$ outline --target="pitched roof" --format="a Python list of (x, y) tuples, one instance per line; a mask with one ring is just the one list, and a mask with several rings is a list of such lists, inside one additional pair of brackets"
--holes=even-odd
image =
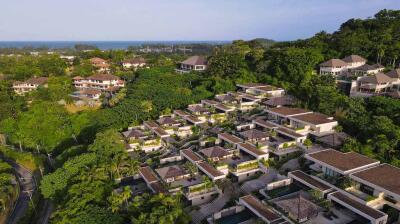
[(206, 157), (210, 158), (214, 158), (218, 157), (219, 158), (226, 156), (228, 156), (230, 153), (225, 149), (220, 146), (214, 146), (212, 147), (211, 147), (200, 150), (200, 152), (206, 156)]
[(388, 76), (392, 78), (396, 79), (400, 78), (400, 68), (392, 70), (385, 74)]
[(16, 81), (12, 84), (14, 85), (25, 84), (38, 85), (42, 85), (46, 83), (47, 83), (48, 79), (47, 77), (32, 77), (34, 78), (30, 78), (27, 80), (22, 82), (20, 81)]
[(314, 113), (310, 113), (299, 115), (293, 116), (290, 118), (305, 122), (315, 125), (317, 125), (334, 122), (336, 121), (332, 119), (331, 120), (329, 116), (319, 113), (313, 112)]
[(172, 165), (174, 166), (165, 167), (157, 169), (156, 170), (156, 171), (162, 179), (174, 178), (175, 177), (181, 176), (187, 174), (184, 169), (177, 165)]
[(174, 119), (170, 117), (162, 117), (158, 119), (157, 122), (161, 125), (175, 125), (180, 123)]
[(120, 78), (116, 76), (109, 74), (96, 74), (91, 76), (90, 76), (86, 79), (93, 80), (100, 80), (104, 81), (109, 80), (120, 80)]
[(267, 138), (268, 136), (268, 134), (257, 129), (252, 129), (248, 130), (245, 131), (241, 132), (240, 133), (241, 137), (242, 136), (246, 139), (260, 139)]
[(364, 62), (368, 61), (364, 58), (358, 55), (351, 55), (349, 56), (348, 56), (342, 59), (342, 61), (349, 63)]
[(388, 76), (383, 73), (377, 73), (377, 74), (370, 76), (362, 77), (360, 80), (360, 82), (362, 82), (376, 84), (390, 83), (392, 80), (392, 78)]
[(102, 59), (103, 58), (93, 57), (95, 58), (91, 58), (90, 61), (92, 64), (99, 64), (106, 63), (106, 60)]
[(289, 198), (287, 198), (280, 200), (274, 202), (277, 206), (289, 213), (293, 215), (295, 219), (300, 220), (302, 220), (310, 218), (317, 216), (320, 210), (320, 207), (315, 204), (301, 195), (301, 192), (299, 192), (299, 195), (296, 195)]
[(135, 129), (130, 129), (132, 130), (129, 130), (121, 133), (123, 134), (125, 138), (138, 138), (143, 137), (145, 136), (143, 132), (139, 130)]
[(348, 171), (362, 167), (379, 163), (379, 161), (360, 154), (359, 153), (351, 152), (344, 153), (333, 149), (327, 149), (329, 150), (318, 151), (320, 152), (312, 153), (308, 154), (308, 158), (309, 157), (313, 159), (324, 163), (344, 172)]
[(327, 61), (320, 64), (320, 67), (340, 67), (347, 66), (347, 63), (340, 59), (331, 59)]
[(381, 165), (374, 167), (358, 172), (352, 174), (352, 176), (354, 176), (361, 179), (371, 183), (382, 188), (394, 193), (398, 195), (400, 195), (400, 169), (390, 165), (386, 164), (381, 164)]
[(80, 80), (84, 79), (84, 78), (80, 76), (76, 76), (71, 79), (76, 80)]
[(202, 160), (200, 157), (191, 150), (189, 149), (183, 149), (181, 152), (193, 161), (196, 162), (198, 162)]
[(372, 65), (366, 64), (363, 65), (359, 67), (355, 68), (355, 70), (359, 71), (363, 71), (367, 72), (368, 71), (377, 70), (378, 68)]
[(153, 182), (159, 181), (158, 180), (157, 178), (150, 167), (146, 166), (147, 167), (140, 167), (139, 170), (140, 173), (145, 180), (150, 183)]
[(207, 65), (207, 61), (205, 57), (201, 56), (193, 56), (181, 62), (181, 64), (194, 65), (192, 66), (197, 65)]

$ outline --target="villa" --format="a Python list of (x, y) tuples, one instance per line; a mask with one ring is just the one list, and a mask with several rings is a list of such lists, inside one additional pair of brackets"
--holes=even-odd
[(138, 67), (139, 68), (146, 66), (146, 62), (144, 58), (140, 57), (135, 57), (137, 58), (129, 59), (122, 61), (122, 65), (124, 69), (129, 69), (133, 68), (135, 71)]
[(207, 68), (207, 60), (205, 57), (201, 56), (193, 56), (181, 62), (179, 68), (175, 70), (179, 73), (186, 73), (194, 71), (205, 71)]
[(108, 72), (110, 71), (110, 66), (107, 61), (101, 58), (95, 57), (90, 59), (89, 58), (90, 63), (95, 67), (97, 68), (97, 71), (101, 73)]
[(36, 89), (41, 86), (46, 87), (47, 87), (47, 83), (48, 79), (47, 77), (34, 77), (22, 82), (20, 81), (16, 81), (14, 82), (12, 87), (15, 93), (16, 93), (19, 95), (23, 95)]

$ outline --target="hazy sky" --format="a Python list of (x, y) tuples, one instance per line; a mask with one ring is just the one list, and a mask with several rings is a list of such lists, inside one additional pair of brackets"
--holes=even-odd
[(234, 0), (0, 0), (0, 40), (165, 40), (220, 40), (249, 39), (258, 37), (271, 38), (277, 40), (288, 40), (308, 37), (319, 31), (324, 30), (331, 32), (337, 30), (341, 23), (351, 18), (367, 18), (383, 8), (394, 9), (400, 9), (400, 0)]

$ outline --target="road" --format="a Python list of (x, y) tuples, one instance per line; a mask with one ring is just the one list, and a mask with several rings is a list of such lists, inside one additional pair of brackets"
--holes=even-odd
[(7, 162), (12, 166), (15, 171), (20, 187), (20, 193), (19, 197), (11, 214), (8, 218), (6, 222), (8, 224), (16, 224), (21, 217), (23, 217), (27, 210), (30, 202), (30, 195), (33, 194), (36, 189), (36, 184), (33, 178), (33, 176), (31, 172), (13, 161), (5, 159), (3, 159)]

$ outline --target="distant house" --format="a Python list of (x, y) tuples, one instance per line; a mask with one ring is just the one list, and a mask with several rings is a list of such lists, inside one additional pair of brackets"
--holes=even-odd
[(362, 93), (367, 93), (374, 94), (387, 92), (391, 89), (393, 80), (392, 78), (383, 73), (378, 73), (374, 75), (362, 77), (357, 80), (358, 90), (357, 92)]
[(327, 61), (320, 64), (320, 74), (323, 75), (330, 75), (337, 76), (341, 74), (343, 72), (347, 70), (347, 63), (344, 61), (340, 59), (331, 59)]
[(146, 65), (146, 63), (145, 59), (141, 57), (136, 57), (138, 58), (129, 59), (122, 61), (122, 64), (123, 68), (127, 69), (131, 69), (132, 68), (136, 69), (140, 67), (142, 67)]
[(347, 63), (347, 68), (350, 69), (359, 67), (365, 64), (366, 64), (367, 60), (364, 58), (360, 56), (356, 55), (349, 55), (341, 60)]
[(101, 91), (97, 89), (93, 89), (89, 88), (90, 89), (84, 89), (79, 92), (81, 97), (82, 96), (90, 99), (99, 99), (102, 93)]
[(125, 84), (124, 80), (122, 80), (118, 77), (110, 74), (96, 74), (85, 78), (78, 76), (74, 77), (73, 80), (73, 84), (76, 88), (81, 89), (85, 88), (96, 89), (103, 91), (105, 91), (113, 87), (113, 88), (118, 87), (123, 87)]
[(184, 61), (181, 62), (179, 68), (175, 70), (180, 73), (185, 73), (193, 71), (205, 71), (207, 68), (207, 61), (205, 57), (201, 56), (194, 56), (190, 57)]
[(107, 72), (111, 69), (109, 69), (109, 65), (106, 60), (105, 60), (101, 58), (95, 57), (96, 58), (91, 58), (90, 61), (91, 64), (98, 69), (98, 72)]
[(24, 95), (25, 93), (30, 92), (37, 89), (40, 85), (41, 86), (47, 87), (47, 83), (48, 79), (47, 77), (34, 77), (22, 82), (20, 81), (18, 81), (14, 82), (12, 87), (16, 93), (20, 95)]

